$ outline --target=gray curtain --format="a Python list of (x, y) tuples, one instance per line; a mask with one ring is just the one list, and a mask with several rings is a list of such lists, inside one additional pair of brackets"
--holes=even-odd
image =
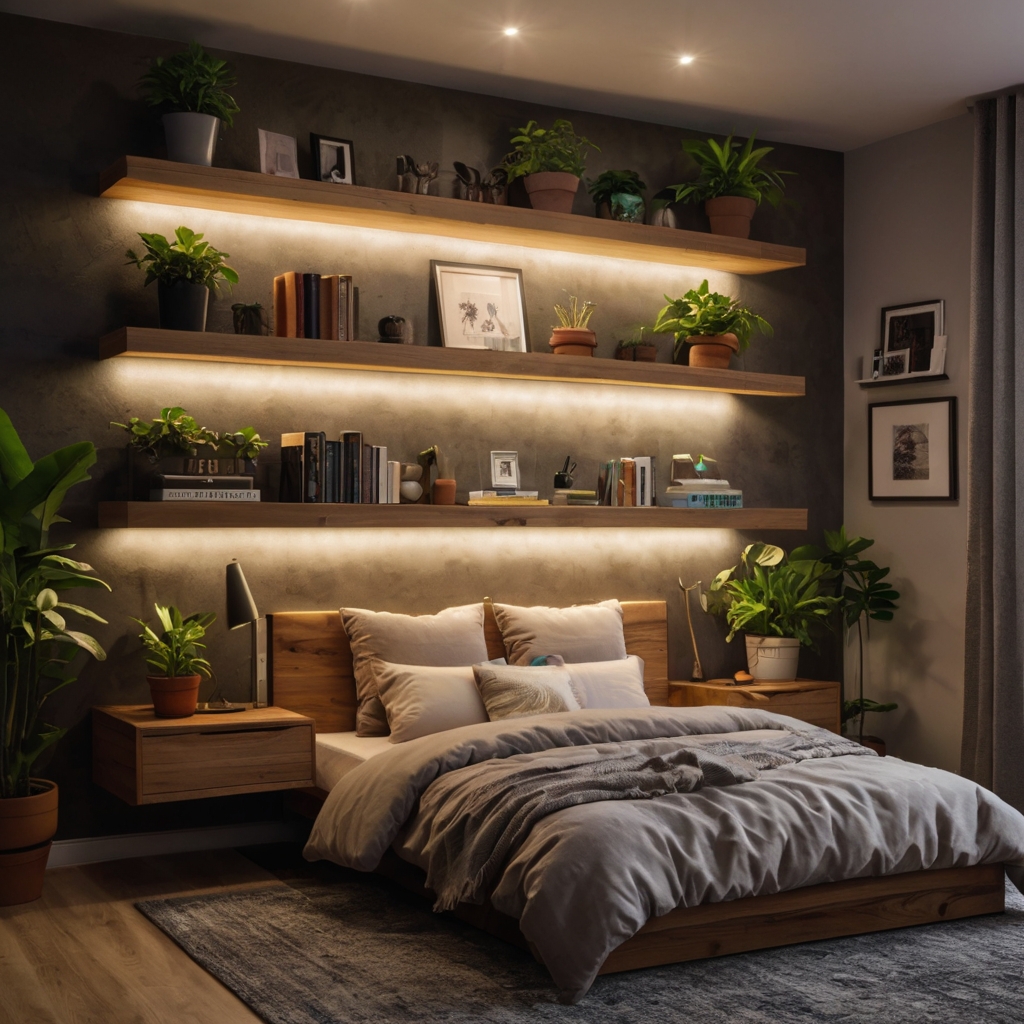
[(974, 110), (975, 128), (968, 454), (968, 508), (969, 514), (964, 717), (961, 771), (1024, 812), (1024, 97), (1024, 93), (977, 101)]

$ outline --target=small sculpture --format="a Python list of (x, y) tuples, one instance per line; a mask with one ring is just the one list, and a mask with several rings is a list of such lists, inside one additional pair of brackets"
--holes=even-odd
[(498, 205), (506, 205), (507, 172), (501, 167), (493, 169), (486, 178), (482, 178), (480, 171), (459, 161), (455, 161), (454, 166), (460, 186), (461, 197), (469, 201), (482, 202)]
[(415, 193), (424, 195), (428, 194), (430, 182), (436, 179), (438, 175), (439, 165), (437, 161), (417, 163), (411, 155), (399, 155), (396, 160), (397, 180), (397, 190), (401, 192)]
[(699, 656), (695, 634), (692, 620), (690, 604), (690, 593), (694, 590), (699, 590), (703, 581), (698, 581), (689, 587), (685, 586), (680, 578), (679, 585), (684, 594), (684, 603), (691, 641), (694, 653), (694, 662), (690, 681), (699, 682), (705, 680)]

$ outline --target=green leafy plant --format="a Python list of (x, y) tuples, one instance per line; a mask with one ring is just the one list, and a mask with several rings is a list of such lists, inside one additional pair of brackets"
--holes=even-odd
[(236, 84), (236, 79), (227, 62), (214, 58), (198, 43), (193, 41), (186, 50), (167, 58), (157, 57), (140, 80), (146, 101), (151, 106), (164, 108), (168, 112), (192, 112), (212, 115), (219, 118), (229, 127), (233, 125), (233, 116), (240, 108), (227, 90)]
[(63, 600), (64, 591), (81, 588), (111, 588), (93, 575), (91, 566), (63, 555), (75, 545), (50, 545), (48, 532), (54, 523), (67, 522), (58, 513), (69, 488), (89, 478), (87, 470), (96, 462), (96, 448), (89, 442), (75, 443), (33, 462), (6, 413), (0, 409), (0, 660), (0, 799), (31, 795), (30, 774), (40, 756), (67, 731), (43, 720), (44, 706), (52, 694), (76, 681), (69, 668), (80, 649), (102, 661), (106, 653), (93, 636), (69, 627), (65, 613), (102, 623), (107, 621), (88, 608)]
[(168, 285), (182, 280), (204, 285), (211, 290), (216, 290), (222, 281), (237, 285), (239, 278), (237, 273), (224, 262), (230, 255), (214, 248), (199, 234), (184, 226), (179, 226), (175, 231), (175, 242), (170, 242), (161, 234), (139, 233), (146, 251), (140, 256), (130, 249), (125, 252), (129, 262), (146, 271), (145, 287), (155, 280)]
[(672, 299), (666, 295), (667, 304), (659, 313), (653, 328), (654, 333), (671, 333), (675, 335), (675, 353), (677, 357), (688, 336), (712, 336), (730, 333), (736, 336), (741, 352), (749, 346), (751, 334), (756, 329), (765, 336), (773, 337), (773, 330), (770, 324), (760, 316), (730, 297), (710, 291), (706, 278), (697, 290), (689, 290), (682, 298)]
[(730, 628), (727, 638), (729, 642), (741, 631), (758, 635), (796, 638), (804, 647), (813, 645), (815, 633), (828, 625), (829, 618), (841, 602), (840, 598), (827, 593), (833, 574), (829, 566), (819, 560), (786, 558), (785, 552), (777, 546), (756, 542), (742, 551), (740, 564), (719, 573), (700, 600), (705, 611), (724, 616)]
[(197, 613), (184, 617), (176, 607), (154, 604), (161, 631), (158, 635), (145, 621), (137, 618), (132, 619), (144, 628), (139, 637), (147, 653), (146, 661), (154, 675), (171, 678), (198, 675), (210, 678), (212, 673), (210, 664), (199, 652), (205, 650), (205, 645), (201, 642), (216, 617), (213, 613)]
[(268, 442), (262, 440), (253, 427), (246, 427), (234, 432), (226, 432), (219, 435), (216, 445), (217, 452), (229, 458), (246, 459), (255, 462), (260, 452), (268, 446)]
[(556, 119), (550, 129), (541, 128), (536, 121), (530, 120), (525, 127), (518, 129), (511, 139), (514, 148), (505, 156), (502, 166), (507, 173), (509, 182), (517, 178), (544, 171), (566, 172), (581, 178), (585, 170), (586, 149), (600, 150), (586, 138), (576, 134), (571, 123), (564, 119)]
[(629, 170), (608, 170), (599, 175), (596, 179), (587, 182), (589, 192), (595, 204), (610, 203), (612, 195), (619, 194), (642, 196), (647, 186), (640, 178), (637, 172)]
[(754, 136), (750, 137), (741, 149), (731, 135), (720, 145), (713, 139), (703, 140), (683, 139), (682, 148), (699, 165), (698, 177), (693, 181), (673, 186), (676, 202), (701, 202), (723, 196), (737, 196), (752, 199), (759, 205), (764, 200), (777, 207), (784, 194), (785, 184), (782, 175), (795, 172), (774, 171), (760, 165), (761, 160), (772, 151), (772, 147), (754, 148)]
[(126, 423), (111, 421), (110, 426), (125, 430), (129, 435), (129, 445), (154, 461), (164, 456), (181, 455), (197, 455), (199, 447), (210, 447), (226, 457), (245, 458), (255, 461), (260, 452), (268, 446), (252, 426), (220, 434), (202, 426), (181, 407), (166, 407), (150, 423), (134, 416)]
[(625, 349), (635, 348), (644, 345), (650, 345), (655, 344), (647, 334), (654, 333), (648, 325), (644, 324), (636, 327), (628, 337), (619, 342), (619, 347)]
[(587, 329), (590, 320), (596, 304), (588, 300), (580, 303), (577, 297), (572, 295), (568, 306), (556, 304), (554, 308), (560, 327), (564, 328)]
[(844, 628), (848, 636), (851, 629), (856, 625), (858, 642), (858, 697), (853, 700), (843, 700), (842, 720), (844, 725), (854, 718), (859, 719), (858, 734), (863, 741), (865, 713), (897, 710), (897, 703), (880, 703), (864, 697), (864, 641), (869, 638), (870, 621), (891, 621), (898, 606), (899, 593), (886, 578), (891, 570), (862, 557), (862, 553), (874, 544), (874, 540), (861, 537), (848, 538), (844, 526), (838, 531), (824, 531), (825, 550), (809, 544), (793, 551), (790, 558), (813, 559), (827, 565), (835, 581), (835, 593), (839, 600)]

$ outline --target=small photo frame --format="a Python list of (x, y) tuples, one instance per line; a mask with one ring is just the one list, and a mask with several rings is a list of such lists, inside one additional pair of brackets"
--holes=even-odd
[(294, 137), (259, 129), (260, 161), (261, 173), (293, 178), (298, 178), (297, 143)]
[(338, 184), (355, 184), (353, 146), (351, 141), (310, 133), (310, 144), (315, 180)]
[(442, 340), (444, 347), (480, 349), (511, 352), (529, 352), (528, 330), (524, 296), (522, 271), (518, 269), (431, 261), (431, 270), (436, 290)]
[(496, 489), (501, 488), (519, 488), (520, 484), (518, 461), (518, 453), (514, 451), (490, 451), (492, 487)]
[[(885, 357), (895, 354), (904, 354), (904, 368), (901, 375), (926, 374), (940, 374), (944, 372), (945, 347), (944, 300), (929, 300), (924, 302), (907, 305), (884, 307), (881, 311), (882, 350)], [(883, 372), (884, 377), (894, 375)]]
[(875, 403), (868, 405), (868, 451), (869, 501), (953, 500), (958, 497), (956, 398), (952, 397)]

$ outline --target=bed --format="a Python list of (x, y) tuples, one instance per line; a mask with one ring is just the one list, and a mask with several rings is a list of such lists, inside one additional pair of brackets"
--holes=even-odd
[[(902, 856), (861, 859), (853, 877), (811, 884), (782, 877), (732, 883), (728, 869), (711, 865), (712, 882), (696, 893), (672, 886), (655, 899), (631, 878), (626, 911), (616, 908), (618, 932), (584, 941), (581, 927), (572, 942), (550, 938), (559, 907), (532, 921), (523, 913), (523, 893), (537, 889), (537, 866), (563, 838), (537, 825), (535, 848), (515, 858), (489, 898), (451, 907), (460, 918), (530, 950), (547, 966), (566, 1000), (580, 999), (598, 974), (998, 912), (1004, 908), (1004, 863), (1017, 883), (1024, 881), (1024, 818), (995, 797), (956, 777), (891, 759), (886, 769), (872, 753), (871, 760), (846, 756), (787, 767), (786, 792), (807, 784), (801, 773), (857, 772), (868, 801), (879, 802), (890, 819), (896, 812), (886, 802), (885, 788), (914, 793), (924, 806), (947, 790), (956, 814), (936, 806), (949, 856), (925, 849), (934, 839), (900, 835)], [(515, 733), (518, 752), (568, 746), (625, 740), (659, 744), (667, 737), (685, 736), (690, 744), (742, 731), (744, 740), (771, 729), (798, 728), (803, 724), (759, 711), (668, 708), (667, 611), (663, 602), (622, 602), (625, 650), (644, 659), (643, 686), (653, 707), (634, 712), (575, 712), (568, 718), (549, 715), (514, 730), (495, 722), (463, 734), (390, 745), (384, 737), (354, 737), (356, 695), (350, 648), (337, 610), (270, 615), (270, 681), (273, 704), (312, 716), (318, 731), (318, 788), (295, 794), (294, 808), (317, 819), (323, 854), (348, 865), (377, 871), (430, 898), (438, 895), (424, 884), (431, 866), (417, 854), (415, 809), (425, 789), (404, 783), (402, 773), (436, 775), (435, 765), (447, 759), (447, 767), (506, 757), (510, 750), (487, 747)], [(544, 822), (614, 820), (619, 834), (646, 834), (641, 800), (559, 811)], [(702, 791), (647, 805), (701, 807), (705, 818), (731, 801), (749, 804), (754, 785)], [(671, 874), (672, 861), (659, 834), (635, 871)], [(484, 618), (488, 653), (496, 658), (506, 653), (493, 613)], [(405, 829), (382, 827), (386, 801), (404, 805)], [(978, 840), (972, 843), (969, 804), (977, 802)], [(805, 794), (789, 801), (795, 807), (813, 806), (815, 798)], [(606, 880), (594, 891), (616, 888), (617, 880)], [(565, 914), (582, 912), (582, 897)], [(603, 921), (587, 925), (595, 933), (607, 926)], [(761, 789), (782, 792), (775, 781)], [(914, 871), (916, 860), (931, 866)], [(564, 739), (566, 730), (584, 737)]]

